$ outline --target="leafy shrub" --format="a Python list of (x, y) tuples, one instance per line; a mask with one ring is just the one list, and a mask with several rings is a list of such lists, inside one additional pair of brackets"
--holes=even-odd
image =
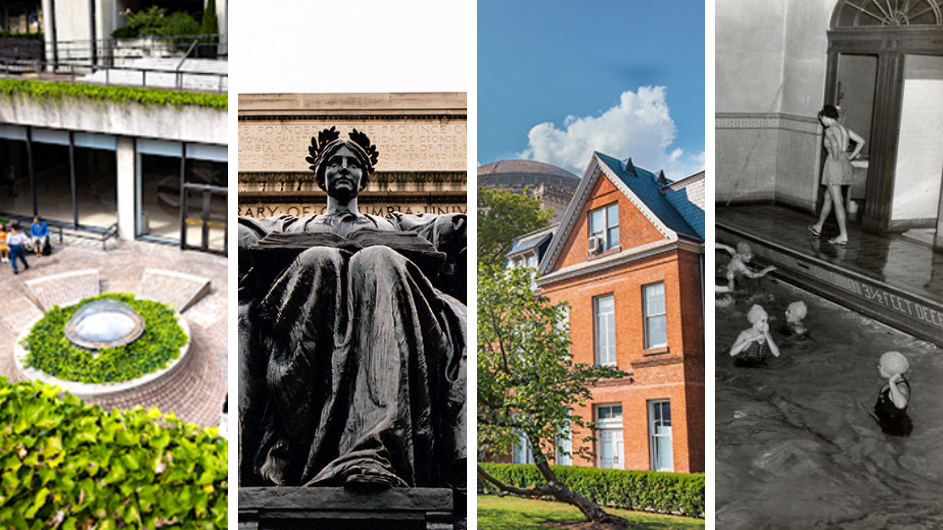
[(0, 79), (0, 97), (11, 98), (14, 94), (41, 101), (52, 101), (60, 104), (64, 98), (68, 97), (103, 102), (128, 103), (137, 103), (147, 107), (158, 105), (170, 105), (178, 107), (188, 105), (226, 110), (228, 106), (228, 95), (172, 91), (170, 90), (84, 84), (10, 79)]
[[(705, 517), (705, 480), (703, 474), (689, 474), (646, 471), (629, 471), (572, 466), (551, 466), (558, 479), (574, 491), (600, 505), (634, 510), (699, 517)], [(480, 463), (482, 467), (488, 474), (505, 483), (525, 488), (546, 483), (536, 466), (531, 465)]]
[(185, 35), (193, 35), (199, 33), (201, 25), (187, 12), (175, 12), (168, 15), (165, 10), (156, 6), (134, 13), (129, 8), (118, 15), (127, 17), (128, 21), (126, 25), (112, 32), (112, 38), (132, 38), (146, 35), (164, 37), (171, 37)]
[[(219, 31), (216, 13), (215, 0), (208, 0), (204, 10), (204, 13), (201, 21), (200, 32), (203, 35), (216, 35)], [(200, 40), (204, 42), (215, 42), (216, 37), (208, 37)]]
[(33, 381), (11, 384), (0, 376), (0, 518), (4, 527), (30, 529), (52, 528), (73, 529), (157, 528), (164, 526), (191, 528), (228, 528), (228, 442), (218, 435), (215, 428), (200, 429), (177, 419), (172, 413), (163, 417), (157, 409), (105, 412), (97, 406), (86, 405), (70, 394), (60, 395), (60, 388)]
[[(187, 336), (177, 323), (174, 312), (164, 304), (147, 300), (138, 300), (130, 293), (106, 293), (85, 299), (78, 304), (66, 307), (54, 306), (33, 327), (22, 343), (28, 351), (26, 365), (63, 380), (90, 383), (120, 382), (134, 379), (163, 368), (180, 355), (180, 348), (187, 343)], [(65, 335), (65, 325), (77, 310), (88, 303), (103, 298), (119, 300), (133, 307), (145, 321), (145, 332), (136, 340), (122, 347), (98, 349), (97, 354), (74, 345)]]
[(0, 38), (13, 38), (20, 39), (39, 40), (43, 39), (43, 33), (25, 33), (13, 32), (4, 30), (0, 30)]

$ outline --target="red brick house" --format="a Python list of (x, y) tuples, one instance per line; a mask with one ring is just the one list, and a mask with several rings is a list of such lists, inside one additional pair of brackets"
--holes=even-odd
[[(558, 463), (622, 469), (703, 472), (705, 463), (704, 306), (704, 172), (670, 183), (660, 171), (658, 175), (596, 152), (539, 266), (537, 284), (541, 292), (555, 302), (568, 301), (572, 353), (575, 362), (613, 365), (633, 374), (631, 378), (602, 382), (593, 391), (593, 401), (575, 413), (597, 421), (596, 462), (558, 457)], [(586, 433), (574, 432), (572, 440), (581, 440)]]

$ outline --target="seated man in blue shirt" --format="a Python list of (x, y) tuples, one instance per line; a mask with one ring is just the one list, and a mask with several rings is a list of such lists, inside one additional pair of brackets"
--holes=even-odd
[(39, 216), (35, 216), (30, 228), (30, 233), (32, 245), (37, 257), (40, 257), (48, 244), (48, 239), (49, 233), (47, 224)]

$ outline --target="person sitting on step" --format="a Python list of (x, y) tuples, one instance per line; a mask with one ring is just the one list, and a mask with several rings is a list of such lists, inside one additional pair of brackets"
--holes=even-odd
[(33, 249), (38, 257), (42, 256), (48, 244), (49, 231), (46, 222), (37, 215), (34, 218), (33, 222), (30, 227), (30, 236)]

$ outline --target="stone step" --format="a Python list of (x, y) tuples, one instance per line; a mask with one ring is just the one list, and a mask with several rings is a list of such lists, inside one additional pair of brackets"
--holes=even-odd
[(450, 489), (422, 488), (396, 488), (364, 494), (337, 487), (239, 487), (238, 492), (239, 518), (239, 528), (247, 530), (283, 527), (285, 521), (291, 521), (298, 525), (291, 528), (329, 528), (341, 530), (354, 530), (366, 528), (391, 528), (415, 530), (453, 530), (455, 521), (453, 493)]
[(178, 272), (158, 269), (145, 269), (140, 284), (135, 293), (138, 297), (161, 302), (172, 306), (181, 314), (210, 293), (210, 279)]
[(33, 298), (39, 305), (41, 310), (47, 311), (55, 305), (65, 306), (74, 304), (85, 298), (99, 294), (100, 288), (98, 269), (90, 269), (63, 273), (30, 280), (24, 282)]
[(32, 322), (39, 319), (42, 315), (43, 311), (27, 298), (18, 296), (14, 298), (6, 300), (0, 306), (0, 319), (9, 329), (17, 334), (23, 330)]
[(196, 324), (208, 329), (221, 321), (225, 321), (227, 316), (228, 304), (228, 299), (224, 293), (215, 292), (205, 297), (190, 307), (187, 312), (186, 317), (190, 323)]
[[(828, 259), (806, 247), (782, 243), (749, 227), (717, 217), (715, 231), (717, 241), (733, 246), (742, 240), (751, 243), (755, 257), (753, 265), (759, 267), (771, 264), (778, 268), (772, 275), (783, 279), (808, 291), (888, 325), (943, 347), (943, 301), (909, 285), (889, 281), (883, 276), (865, 273), (840, 260)], [(805, 228), (800, 226), (796, 229), (800, 231)]]

